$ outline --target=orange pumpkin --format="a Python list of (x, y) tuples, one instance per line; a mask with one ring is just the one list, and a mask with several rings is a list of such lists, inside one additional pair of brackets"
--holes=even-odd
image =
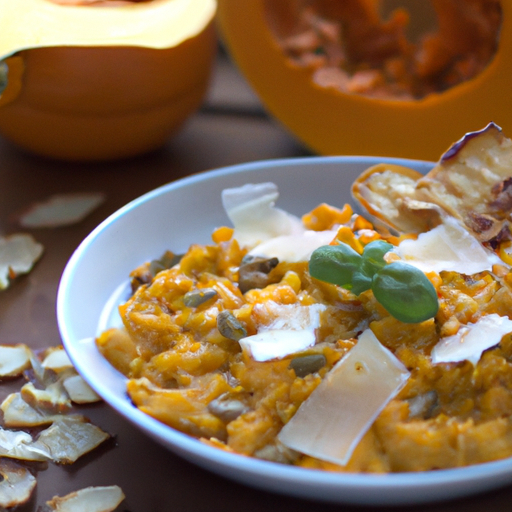
[(161, 0), (113, 2), (105, 1), (79, 6), (79, 0), (70, 5), (60, 0), (1, 0), (2, 19), (0, 23), (0, 48), (7, 74), (7, 84), (0, 97), (0, 133), (15, 143), (37, 154), (66, 160), (106, 160), (132, 156), (158, 148), (173, 134), (200, 104), (205, 94), (216, 49), (216, 40), (213, 20), (216, 10), (216, 0)]
[[(512, 85), (512, 68), (509, 62), (512, 51), (512, 0), (493, 2), (501, 11), (501, 26), (496, 32), (497, 48), (481, 71), (473, 77), (445, 90), (431, 93), (417, 99), (379, 98), (361, 94), (352, 94), (334, 88), (317, 85), (312, 79), (311, 69), (295, 64), (285, 53), (273, 26), (276, 21), (291, 23), (293, 11), (305, 3), (298, 0), (242, 0), (219, 0), (218, 18), (222, 36), (231, 55), (270, 113), (312, 150), (321, 154), (351, 154), (389, 156), (434, 160), (462, 133), (482, 128), (492, 121), (502, 126), (505, 131), (512, 131), (512, 98), (508, 91)], [(460, 0), (432, 0), (436, 9), (455, 7)], [(360, 9), (370, 9), (379, 0), (359, 0)], [(439, 24), (446, 36), (450, 31), (445, 21)], [(443, 59), (443, 48), (433, 48), (439, 58)], [(329, 0), (316, 0), (307, 4), (328, 4)], [(330, 2), (343, 9), (342, 2)], [(481, 0), (470, 0), (474, 5)], [(464, 34), (459, 26), (459, 37)]]

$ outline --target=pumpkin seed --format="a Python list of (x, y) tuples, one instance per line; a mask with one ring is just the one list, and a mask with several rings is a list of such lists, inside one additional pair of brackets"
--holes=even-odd
[(197, 307), (213, 298), (218, 295), (217, 291), (212, 288), (204, 288), (202, 289), (192, 290), (186, 293), (183, 298), (183, 301), (186, 307)]
[(207, 408), (209, 412), (223, 421), (223, 422), (228, 423), (234, 420), (246, 412), (247, 412), (251, 409), (240, 400), (234, 397), (230, 393), (226, 393), (211, 401), (208, 405)]
[(220, 333), (225, 337), (232, 340), (238, 341), (243, 338), (247, 336), (247, 331), (240, 322), (233, 314), (230, 310), (224, 310), (217, 315), (217, 327)]
[(299, 377), (303, 378), (310, 374), (314, 373), (318, 371), (323, 367), (324, 367), (327, 361), (323, 354), (310, 354), (308, 355), (298, 356), (292, 359), (290, 363), (289, 368), (293, 369), (298, 378)]
[(177, 255), (170, 251), (166, 251), (161, 258), (157, 259), (151, 261), (149, 265), (149, 271), (153, 277), (157, 275), (160, 271), (168, 269), (179, 263), (183, 255)]

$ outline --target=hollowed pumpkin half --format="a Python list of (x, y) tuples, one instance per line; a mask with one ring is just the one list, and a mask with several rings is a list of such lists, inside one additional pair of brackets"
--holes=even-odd
[(114, 2), (106, 0), (88, 5), (84, 2), (65, 3), (59, 0), (0, 0), (0, 54), (7, 72), (7, 84), (0, 97), (0, 133), (15, 143), (35, 153), (54, 158), (70, 160), (104, 160), (128, 157), (155, 149), (162, 145), (200, 104), (206, 91), (216, 48), (216, 38), (213, 24), (216, 8), (216, 0), (157, 0)]
[[(322, 154), (349, 154), (389, 156), (434, 160), (462, 133), (482, 128), (492, 121), (502, 126), (505, 131), (512, 131), (512, 96), (508, 93), (512, 85), (512, 67), (509, 62), (512, 55), (512, 0), (500, 1), (501, 17), (497, 48), (484, 68), (472, 78), (439, 92), (431, 93), (417, 99), (381, 98), (343, 92), (337, 89), (318, 85), (312, 79), (312, 71), (305, 66), (300, 66), (289, 59), (268, 20), (273, 13), (286, 21), (286, 5), (292, 10), (303, 4), (315, 5), (315, 1), (289, 0), (274, 3), (270, 0), (219, 0), (218, 17), (221, 34), (231, 55), (270, 113), (283, 123), (291, 132), (313, 151)], [(367, 6), (379, 0), (361, 0), (360, 4)], [(442, 7), (443, 0), (438, 0), (437, 5)], [(411, 12), (415, 3), (409, 2)], [(325, 5), (330, 2), (317, 0)]]

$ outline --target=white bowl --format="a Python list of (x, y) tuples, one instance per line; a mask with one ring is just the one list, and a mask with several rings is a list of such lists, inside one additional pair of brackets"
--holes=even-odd
[(415, 504), (470, 495), (512, 482), (512, 459), (455, 469), (415, 473), (400, 473), (383, 475), (334, 473), (288, 466), (232, 454), (206, 445), (153, 419), (133, 406), (125, 392), (126, 378), (114, 369), (97, 351), (93, 338), (105, 327), (119, 323), (116, 306), (127, 297), (129, 272), (145, 261), (158, 257), (166, 250), (185, 251), (191, 243), (209, 243), (213, 228), (230, 224), (221, 205), (221, 191), (225, 188), (251, 183), (272, 181), (278, 185), (281, 194), (276, 206), (301, 216), (323, 201), (339, 207), (350, 200), (350, 184), (368, 166), (383, 162), (405, 165), (427, 173), (432, 163), (397, 159), (360, 157), (314, 157), (265, 161), (233, 166), (196, 175), (168, 184), (142, 196), (122, 208), (99, 225), (80, 245), (67, 264), (58, 290), (57, 305), (58, 322), (64, 345), (72, 361), (82, 376), (105, 401), (127, 419), (173, 452), (207, 469), (252, 486), (295, 496), (340, 503), (384, 505)]

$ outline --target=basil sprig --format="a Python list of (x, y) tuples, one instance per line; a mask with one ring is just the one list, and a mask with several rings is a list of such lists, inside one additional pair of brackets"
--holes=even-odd
[(366, 245), (361, 256), (347, 244), (322, 246), (314, 251), (309, 262), (309, 271), (311, 276), (322, 281), (337, 285), (349, 290), (358, 295), (367, 290), (371, 289), (377, 301), (395, 318), (406, 323), (418, 323), (433, 317), (437, 314), (439, 306), (436, 290), (423, 272), (413, 266), (399, 261), (387, 264), (384, 259), (384, 255), (394, 246), (381, 240), (377, 240)]

